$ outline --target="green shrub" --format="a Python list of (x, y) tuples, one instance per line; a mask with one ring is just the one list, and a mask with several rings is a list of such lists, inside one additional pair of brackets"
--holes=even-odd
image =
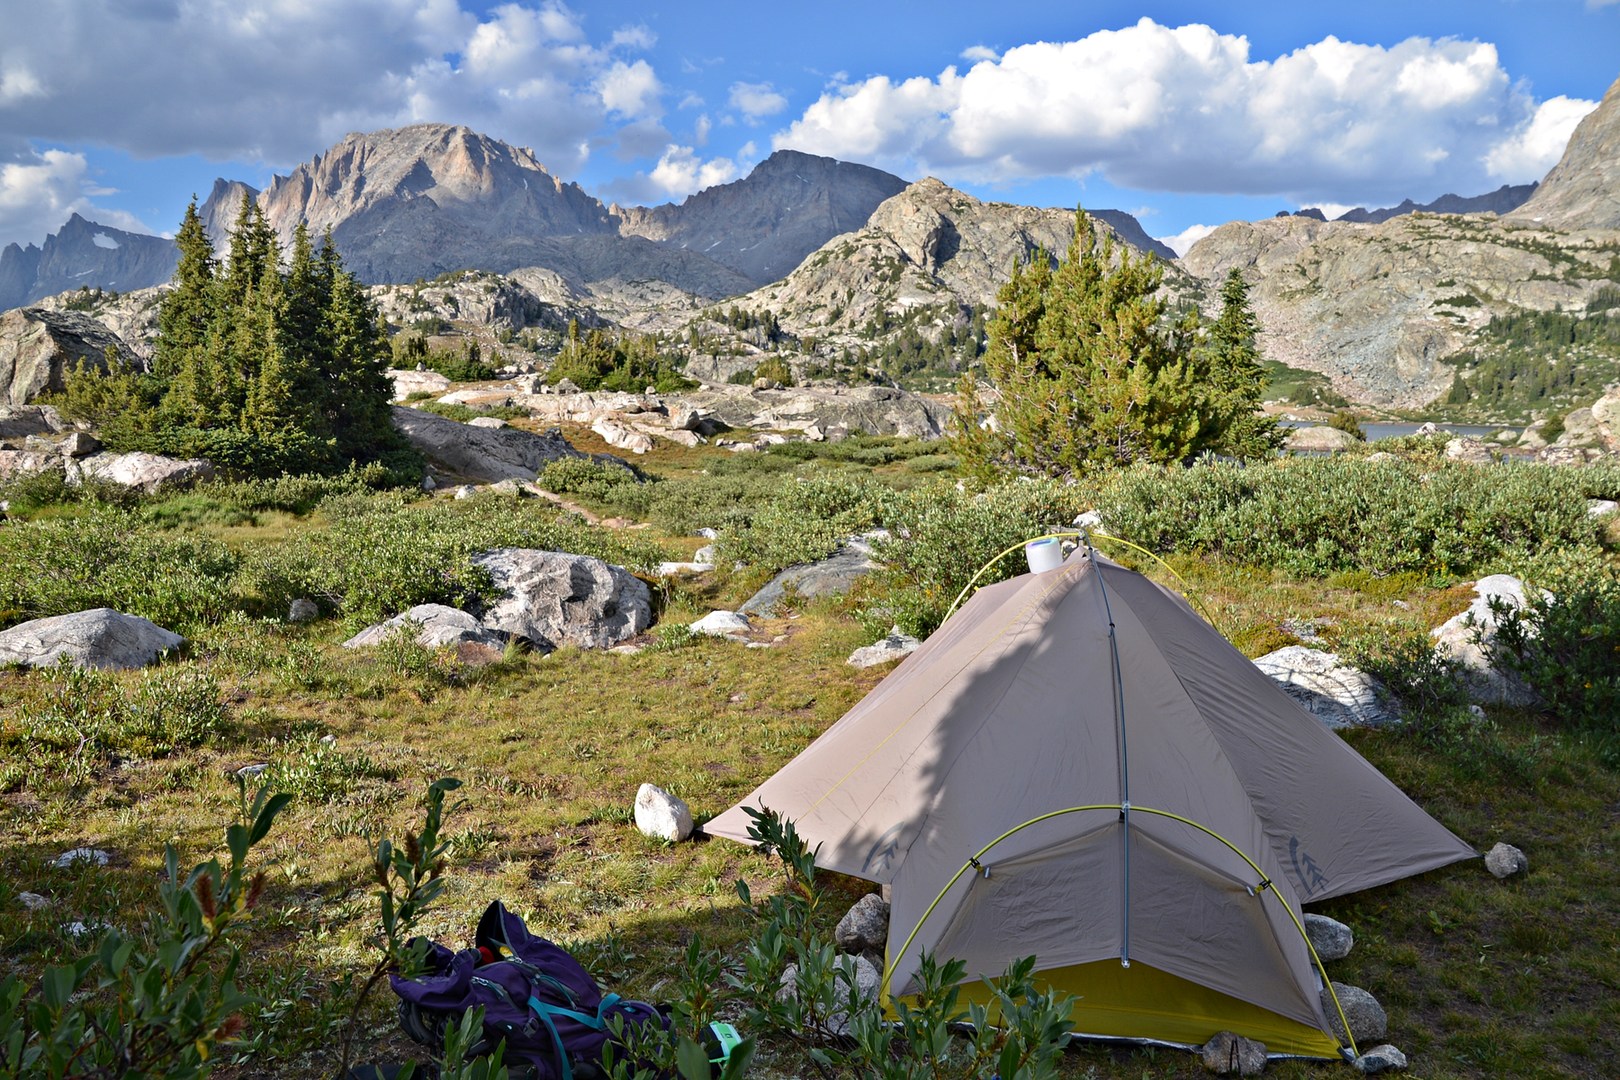
[(1549, 562), (1533, 579), (1525, 607), (1515, 608), (1494, 600), (1491, 606), (1499, 624), (1491, 653), (1493, 661), (1522, 677), (1541, 696), (1550, 715), (1569, 727), (1603, 736), (1620, 735), (1620, 579), (1620, 571), (1610, 562), (1566, 554)]
[(1100, 478), (1096, 507), (1110, 531), (1158, 552), (1197, 552), (1316, 578), (1354, 569), (1383, 575), (1410, 571), (1445, 578), (1484, 572), (1505, 560), (1571, 548), (1595, 549), (1599, 530), (1584, 508), (1593, 480), (1574, 470), (1534, 464), (1505, 464), (1487, 468), (1440, 461), (1431, 466), (1395, 458), (1374, 460), (1349, 457), (1286, 459), (1247, 468), (1217, 463), (1188, 468), (1139, 467)]
[(307, 597), (357, 623), (381, 621), (425, 602), (461, 607), (487, 594), (490, 584), (487, 573), (470, 562), (474, 555), (500, 547), (526, 547), (593, 556), (640, 572), (650, 572), (665, 556), (659, 547), (638, 538), (587, 525), (541, 501), (491, 499), (414, 501), (410, 492), (338, 496), (321, 505), (329, 526), (303, 532), (282, 545), (252, 551), (243, 567), (243, 581), (271, 611), (285, 611), (293, 598)]
[(250, 805), (243, 793), (240, 822), (227, 828), (228, 867), (212, 858), (183, 875), (175, 847), (166, 845), (163, 871), (159, 876), (160, 913), (145, 933), (108, 928), (91, 955), (46, 969), (34, 994), (13, 974), (0, 979), (0, 1075), (38, 1077), (158, 1076), (180, 1080), (206, 1076), (236, 1042), (243, 1025), (240, 1013), (254, 1001), (236, 984), (240, 955), (235, 939), (252, 917), (265, 888), (264, 873), (247, 874), (246, 862), (252, 848), (264, 838), (290, 797), (261, 790)]
[(1346, 410), (1339, 410), (1332, 413), (1326, 421), (1328, 427), (1348, 433), (1359, 441), (1366, 441), (1366, 435), (1361, 426), (1359, 419), (1352, 413)]
[[(879, 544), (879, 553), (886, 566), (881, 581), (881, 593), (863, 618), (872, 630), (886, 630), (893, 622), (922, 637), (939, 625), (956, 596), (995, 555), (1025, 540), (1067, 527), (1088, 502), (1084, 489), (1048, 480), (1016, 480), (977, 493), (939, 482), (883, 499), (882, 522), (893, 538)], [(1027, 566), (1016, 551), (1003, 557), (979, 582), (983, 586), (1026, 571)]]
[(202, 536), (174, 536), (142, 521), (136, 514), (112, 507), (98, 506), (82, 516), (15, 523), (0, 531), (0, 611), (10, 612), (9, 622), (58, 615), (104, 606), (143, 617), (184, 634), (192, 626), (218, 621), (236, 604), (232, 581), (239, 561), (222, 543)]
[(816, 561), (833, 553), (846, 538), (870, 529), (877, 521), (878, 488), (866, 477), (824, 474), (800, 477), (781, 486), (777, 494), (749, 520), (747, 526), (723, 533), (717, 547), (721, 557), (774, 571), (796, 564)]
[(537, 485), (546, 490), (563, 494), (576, 494), (599, 503), (618, 503), (626, 494), (625, 490), (639, 487), (638, 478), (628, 470), (620, 466), (583, 458), (563, 458), (548, 463), (536, 478)]
[(207, 674), (186, 668), (165, 666), (147, 670), (132, 684), (110, 672), (63, 663), (40, 671), (41, 697), (35, 706), (19, 711), (15, 730), (0, 730), (0, 745), (17, 754), (24, 771), (47, 772), (75, 782), (93, 777), (117, 757), (164, 757), (181, 750), (209, 744), (230, 730), (230, 722), (218, 684)]
[(398, 779), (398, 771), (375, 760), (366, 753), (340, 750), (334, 743), (307, 737), (293, 743), (262, 777), (267, 785), (290, 793), (310, 802), (325, 803), (350, 799), (365, 787)]
[(526, 419), (530, 415), (528, 410), (510, 406), (476, 406), (454, 402), (422, 401), (413, 404), (417, 409), (464, 423), (479, 417), (492, 417), (505, 420)]

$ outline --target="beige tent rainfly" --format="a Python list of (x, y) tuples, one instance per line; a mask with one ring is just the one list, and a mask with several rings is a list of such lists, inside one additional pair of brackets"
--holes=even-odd
[(965, 960), (970, 978), (999, 975), (1013, 958), (1034, 955), (1047, 982), (1078, 997), (1071, 1028), (1079, 1034), (1196, 1045), (1225, 1029), (1262, 1041), (1272, 1055), (1339, 1056), (1345, 1052), (1322, 1003), (1320, 970), (1300, 923), (1301, 906), (1429, 870), (1476, 855), (1292, 700), (1172, 592), (1084, 548), (1056, 569), (984, 587), (862, 701), (749, 797), (706, 825), (708, 833), (747, 841), (744, 806), (769, 808), (794, 821), (825, 868), (893, 887), (883, 992), (898, 997), (912, 992), (920, 953)]

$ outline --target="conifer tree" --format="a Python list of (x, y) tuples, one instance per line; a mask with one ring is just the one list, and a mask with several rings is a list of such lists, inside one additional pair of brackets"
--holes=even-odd
[[(356, 464), (388, 459), (409, 470), (417, 462), (391, 421), (387, 334), (364, 288), (344, 269), (329, 234), (318, 253), (302, 225), (295, 233), (287, 266), (283, 269), (277, 236), (256, 204), (244, 200), (223, 265), (215, 256), (193, 201), (179, 231), (180, 264), (174, 287), (162, 301), (151, 395), (147, 416), (139, 422), (121, 422), (103, 429), (113, 447), (213, 458), (219, 466), (258, 473), (332, 471)], [(66, 398), (91, 404), (111, 399), (84, 386), (71, 386)], [(110, 378), (97, 372), (80, 372), (73, 379)], [(133, 398), (134, 390), (119, 384), (120, 400)]]
[(1238, 269), (1231, 269), (1221, 287), (1222, 308), (1201, 345), (1198, 374), (1205, 387), (1208, 406), (1200, 448), (1245, 459), (1268, 456), (1280, 446), (1284, 435), (1276, 420), (1257, 413), (1265, 381), (1256, 339), (1260, 324), (1247, 303), (1249, 286)]
[(1163, 273), (1151, 256), (1134, 257), (1109, 236), (1098, 245), (1089, 217), (1078, 211), (1073, 240), (1065, 259), (1054, 269), (1045, 251), (1018, 268), (999, 295), (1000, 306), (988, 326), (984, 370), (997, 395), (986, 423), (978, 418), (982, 404), (970, 379), (963, 378), (953, 422), (958, 450), (969, 470), (985, 475), (1006, 470), (1068, 477), (1098, 466), (1183, 460), (1196, 451), (1202, 416), (1187, 334), (1163, 327), (1164, 302), (1157, 294)]

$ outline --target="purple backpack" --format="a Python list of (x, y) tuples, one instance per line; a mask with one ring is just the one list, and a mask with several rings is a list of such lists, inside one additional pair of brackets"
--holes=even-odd
[(455, 952), (430, 941), (424, 973), (415, 979), (389, 978), (400, 1000), (401, 1023), (408, 1036), (436, 1050), (442, 1050), (444, 1026), (472, 1007), (484, 1006), (484, 1039), (472, 1052), (488, 1053), (504, 1038), (505, 1064), (528, 1068), (537, 1080), (590, 1080), (601, 1075), (600, 1063), (604, 1046), (612, 1039), (608, 1019), (621, 1016), (626, 1032), (652, 1023), (667, 1029), (668, 1015), (651, 1005), (603, 994), (592, 977), (564, 948), (530, 933), (523, 921), (495, 900), (479, 920), (473, 948)]

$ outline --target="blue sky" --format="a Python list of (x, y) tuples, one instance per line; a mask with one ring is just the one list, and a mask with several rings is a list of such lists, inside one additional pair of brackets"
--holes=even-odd
[(877, 165), (912, 180), (931, 174), (982, 198), (1045, 205), (1127, 209), (1155, 236), (1194, 238), (1200, 227), (1307, 206), (1383, 205), (1536, 180), (1556, 161), (1570, 130), (1620, 75), (1620, 0), (1363, 0), (1359, 3), (1033, 2), (1018, 0), (781, 3), (515, 0), (0, 0), (0, 243), (39, 243), (72, 213), (133, 231), (172, 232), (191, 193), (205, 196), (216, 176), (262, 186), (347, 134), (422, 121), (454, 122), (534, 150), (553, 172), (610, 202), (657, 204), (740, 177), (777, 147)]

